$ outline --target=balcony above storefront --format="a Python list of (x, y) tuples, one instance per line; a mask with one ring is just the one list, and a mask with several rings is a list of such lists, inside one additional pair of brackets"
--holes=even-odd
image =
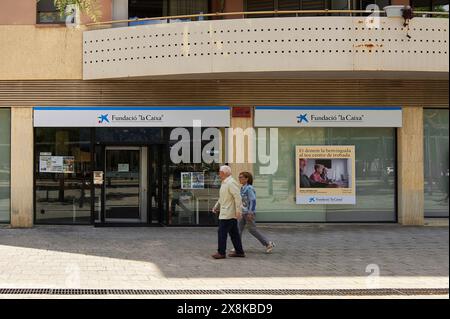
[(400, 78), (439, 78), (448, 77), (449, 66), (448, 57), (449, 22), (447, 18), (433, 18), (415, 17), (409, 21), (409, 28), (404, 26), (405, 20), (400, 17), (383, 17), (375, 18), (347, 16), (317, 16), (313, 17), (294, 17), (216, 20), (189, 22), (163, 23), (152, 24), (84, 31), (83, 39), (83, 79), (96, 79), (137, 77), (194, 78), (291, 77), (330, 76), (382, 76)]

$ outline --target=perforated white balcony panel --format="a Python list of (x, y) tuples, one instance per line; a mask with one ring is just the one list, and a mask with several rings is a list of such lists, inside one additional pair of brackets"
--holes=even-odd
[(174, 75), (196, 75), (227, 74), (236, 76), (235, 73), (333, 71), (396, 71), (419, 72), (448, 72), (448, 19), (414, 18), (410, 23), (409, 39), (401, 18), (380, 18), (380, 28), (370, 28), (366, 25), (364, 17), (295, 17), (291, 18), (268, 18), (186, 22), (84, 31), (83, 48), (83, 78), (90, 79)]

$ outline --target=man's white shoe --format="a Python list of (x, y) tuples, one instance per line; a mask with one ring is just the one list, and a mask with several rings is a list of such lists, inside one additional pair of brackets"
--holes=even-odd
[(266, 247), (266, 253), (271, 253), (274, 247), (275, 247), (275, 243), (273, 242), (269, 242), (269, 243)]

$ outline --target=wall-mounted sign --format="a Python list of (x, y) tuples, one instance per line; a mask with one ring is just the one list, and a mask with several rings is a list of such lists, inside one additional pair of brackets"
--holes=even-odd
[(250, 107), (233, 107), (232, 110), (232, 117), (245, 118), (251, 118), (252, 114), (252, 108)]
[(296, 146), (296, 164), (296, 203), (313, 205), (322, 204), (356, 204), (355, 165), (355, 146)]
[(305, 107), (288, 107), (266, 106), (257, 106), (255, 112), (255, 126), (258, 127), (355, 127), (402, 127), (402, 111), (400, 107)]
[(39, 159), (39, 172), (44, 173), (74, 173), (74, 156), (58, 156), (44, 155), (43, 156), (41, 152)]
[(34, 126), (37, 127), (191, 127), (200, 120), (202, 127), (230, 127), (230, 107), (34, 107)]

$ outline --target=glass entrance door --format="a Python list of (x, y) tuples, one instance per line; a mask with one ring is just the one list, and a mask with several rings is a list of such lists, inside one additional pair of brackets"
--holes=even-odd
[(147, 147), (106, 147), (105, 152), (105, 178), (104, 183), (105, 222), (147, 222)]

